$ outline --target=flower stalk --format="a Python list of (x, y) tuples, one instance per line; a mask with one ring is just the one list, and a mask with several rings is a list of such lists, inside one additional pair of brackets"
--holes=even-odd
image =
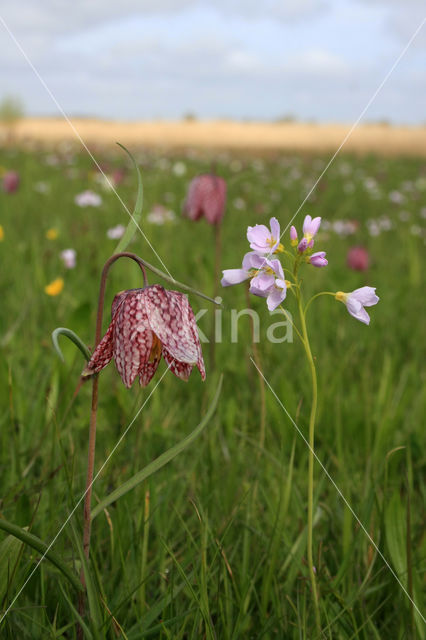
[[(324, 291), (312, 296), (304, 308), (302, 293), (302, 281), (299, 277), (299, 269), (307, 265), (317, 268), (325, 267), (329, 264), (324, 251), (312, 252), (321, 222), (321, 217), (312, 218), (307, 214), (303, 224), (303, 237), (299, 240), (296, 228), (291, 225), (290, 234), (290, 252), (281, 243), (280, 224), (276, 218), (270, 218), (270, 229), (264, 225), (256, 225), (247, 229), (247, 239), (252, 250), (244, 256), (241, 268), (223, 270), (222, 286), (226, 287), (250, 280), (249, 292), (255, 295), (265, 298), (269, 312), (279, 308), (290, 321), (293, 328), (303, 345), (310, 371), (312, 398), (309, 420), (308, 439), (309, 454), (308, 461), (307, 534), (307, 555), (309, 576), (311, 584), (317, 634), (321, 637), (321, 620), (319, 604), (319, 595), (313, 558), (314, 484), (315, 427), (318, 397), (318, 389), (316, 367), (310, 344), (306, 322), (306, 314), (312, 302), (317, 298), (324, 295), (331, 296), (345, 304), (349, 313), (364, 324), (369, 324), (370, 318), (364, 307), (374, 306), (379, 300), (373, 287), (363, 287), (349, 293)], [(299, 328), (281, 303), (286, 299), (288, 290), (295, 296), (299, 318)], [(262, 594), (262, 612), (266, 612), (268, 601), (268, 587)], [(284, 269), (279, 259), (274, 257), (277, 253), (290, 262)], [(290, 280), (284, 279), (284, 273)]]

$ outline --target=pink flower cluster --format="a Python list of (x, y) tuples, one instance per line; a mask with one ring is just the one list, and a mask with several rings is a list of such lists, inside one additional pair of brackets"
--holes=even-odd
[[(270, 259), (274, 253), (281, 253), (285, 250), (280, 242), (280, 224), (274, 216), (270, 221), (270, 230), (264, 225), (256, 225), (247, 229), (247, 237), (252, 251), (246, 254), (243, 259), (242, 268), (238, 269), (228, 269), (223, 271), (222, 286), (230, 286), (250, 279), (250, 293), (267, 299), (267, 307), (271, 311), (277, 308), (286, 297), (287, 289), (290, 284), (285, 278), (283, 267), (278, 259)], [(308, 214), (305, 218), (303, 227), (304, 237), (298, 244), (296, 228), (292, 226), (290, 232), (290, 238), (292, 246), (297, 246), (297, 257), (300, 261), (303, 256), (307, 262), (317, 267), (322, 267), (328, 264), (325, 258), (325, 252), (318, 252), (311, 255), (311, 250), (314, 243), (314, 237), (318, 230), (321, 222), (321, 218), (312, 218)]]

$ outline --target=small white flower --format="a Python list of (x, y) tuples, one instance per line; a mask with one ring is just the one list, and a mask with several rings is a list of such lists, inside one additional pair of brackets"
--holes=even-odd
[(125, 231), (125, 227), (123, 225), (119, 224), (114, 227), (107, 230), (107, 237), (111, 239), (119, 239), (123, 236)]
[(89, 206), (98, 207), (102, 204), (102, 199), (100, 195), (90, 190), (86, 190), (76, 195), (74, 199), (75, 203), (80, 207), (85, 207)]
[(61, 252), (60, 256), (64, 264), (67, 269), (71, 269), (75, 268), (76, 264), (76, 252), (74, 249), (70, 248), (71, 249), (66, 249)]

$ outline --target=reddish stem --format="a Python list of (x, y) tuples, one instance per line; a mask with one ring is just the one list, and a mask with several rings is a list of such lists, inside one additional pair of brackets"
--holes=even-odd
[[(84, 506), (84, 518), (83, 547), (86, 557), (89, 559), (91, 527), (91, 502), (93, 478), (95, 455), (96, 431), (97, 410), (98, 402), (98, 375), (93, 376), (92, 391), (92, 396), (90, 422), (86, 486)], [(98, 306), (94, 349), (98, 345), (101, 339), (102, 325), (102, 321), (106, 284), (108, 273), (111, 266), (116, 260), (122, 257), (127, 257), (136, 261), (139, 265), (143, 273), (144, 287), (148, 284), (145, 267), (142, 260), (135, 254), (128, 252), (124, 252), (115, 254), (108, 259), (104, 266), (101, 277)], [(81, 575), (81, 583), (85, 585), (84, 575), (82, 570)]]

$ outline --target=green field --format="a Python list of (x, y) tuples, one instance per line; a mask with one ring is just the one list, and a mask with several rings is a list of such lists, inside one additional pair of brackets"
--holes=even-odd
[[(245, 285), (221, 289), (224, 310), (215, 312), (222, 325), (222, 342), (215, 345), (215, 369), (210, 366), (210, 345), (203, 344), (208, 379), (203, 383), (196, 368), (186, 384), (168, 372), (148, 399), (166, 367), (163, 362), (149, 387), (126, 389), (112, 363), (101, 373), (95, 470), (103, 464), (128, 426), (132, 424), (93, 486), (93, 506), (196, 428), (209, 408), (223, 372), (223, 386), (216, 412), (198, 437), (173, 460), (101, 512), (92, 523), (91, 561), (85, 574), (89, 599), (81, 622), (86, 638), (239, 639), (310, 639), (317, 638), (306, 556), (307, 470), (308, 448), (272, 392), (262, 384), (250, 358), (253, 348), (249, 318), (241, 314), (236, 342), (231, 341), (231, 314), (247, 307)], [(425, 406), (424, 257), (426, 236), (426, 164), (415, 158), (391, 159), (342, 155), (334, 162), (294, 221), (300, 232), (305, 213), (324, 218), (315, 247), (327, 251), (328, 268), (306, 267), (304, 285), (308, 296), (322, 290), (346, 292), (365, 285), (375, 286), (381, 302), (369, 310), (372, 320), (368, 327), (356, 321), (331, 296), (316, 300), (307, 318), (319, 381), (316, 453), (382, 554), (378, 552), (319, 465), (315, 465), (314, 561), (320, 596), (322, 637), (330, 639), (426, 638), (426, 628), (410, 599), (423, 611), (426, 550), (424, 534)], [(70, 341), (59, 338), (66, 362), (62, 364), (51, 344), (51, 331), (67, 326), (93, 347), (100, 272), (119, 241), (107, 238), (108, 229), (128, 222), (128, 215), (112, 190), (105, 189), (87, 153), (65, 145), (55, 150), (0, 150), (0, 170), (18, 170), (21, 181), (16, 193), (0, 193), (0, 221), (4, 236), (0, 243), (1, 285), (0, 326), (0, 519), (21, 528), (14, 536), (0, 530), (0, 581), (1, 639), (77, 638), (79, 580), (83, 508), (79, 505), (51, 548), (61, 562), (62, 571), (48, 557), (36, 568), (42, 552), (22, 541), (22, 528), (49, 545), (84, 493), (91, 390), (88, 382), (72, 400), (85, 360)], [(228, 202), (222, 230), (222, 269), (239, 267), (247, 248), (246, 227), (277, 217), (284, 229), (327, 163), (328, 157), (278, 155), (265, 157), (191, 152), (168, 154), (133, 150), (145, 184), (142, 230), (174, 278), (214, 296), (214, 233), (204, 220), (194, 223), (179, 215), (190, 178), (212, 168), (228, 182)], [(273, 345), (265, 335), (272, 321), (263, 299), (251, 296), (250, 303), (261, 319), (257, 357), (268, 383), (306, 437), (312, 385), (299, 341)], [(137, 193), (137, 177), (123, 151), (92, 150), (107, 174), (120, 167), (126, 172), (116, 191), (132, 211)], [(111, 300), (118, 291), (142, 286), (139, 269), (131, 261), (121, 260), (110, 271), (103, 327), (109, 325)], [(368, 272), (358, 272), (346, 267), (346, 251), (357, 244), (367, 248), (372, 259)], [(198, 325), (209, 336), (214, 320), (214, 306), (189, 293), (194, 312), (207, 308)], [(128, 249), (164, 270), (146, 240), (138, 232)], [(88, 188), (102, 196), (100, 207), (78, 207), (73, 198)], [(160, 225), (149, 222), (149, 214), (158, 203), (175, 212), (175, 219)], [(66, 269), (59, 254), (69, 247), (77, 252), (76, 268)], [(65, 288), (56, 296), (46, 295), (44, 286), (61, 277)], [(261, 433), (263, 392), (265, 407), (265, 439)], [(45, 237), (50, 228), (58, 231), (56, 239)], [(348, 235), (342, 221), (354, 221)], [(163, 282), (150, 273), (150, 284)]]

